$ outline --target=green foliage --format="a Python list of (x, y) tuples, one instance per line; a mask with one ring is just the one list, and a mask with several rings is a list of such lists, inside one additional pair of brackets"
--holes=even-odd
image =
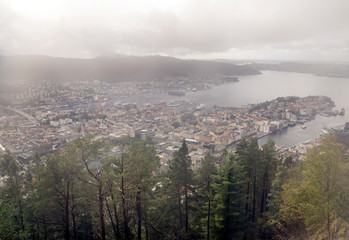
[(169, 171), (170, 177), (173, 181), (176, 186), (177, 184), (179, 188), (190, 183), (188, 182), (191, 178), (193, 173), (191, 169), (191, 160), (188, 154), (188, 148), (185, 142), (185, 140), (183, 140), (181, 148), (176, 152), (174, 153), (174, 157), (172, 161), (170, 162)]
[(240, 190), (243, 183), (243, 168), (234, 155), (228, 154), (225, 158), (225, 164), (219, 168), (217, 173), (214, 177), (213, 187), (215, 194), (213, 203), (214, 221), (213, 231), (214, 233), (212, 239), (241, 239), (243, 235), (243, 228), (245, 220), (244, 211), (244, 197), (241, 193)]
[(129, 169), (128, 174), (133, 177), (136, 182), (134, 183), (145, 187), (149, 187), (148, 182), (150, 178), (153, 171), (159, 168), (159, 158), (155, 154), (155, 148), (142, 141), (133, 141), (127, 151), (125, 155), (125, 164), (127, 164)]
[[(16, 239), (20, 234), (20, 233), (24, 231), (23, 212), (23, 197), (21, 189), (23, 185), (24, 181), (24, 177), (21, 173), (22, 167), (18, 163), (16, 159), (8, 149), (4, 155), (0, 162), (1, 170), (2, 168), (2, 173), (6, 178), (5, 182), (5, 186), (0, 189), (0, 193), (1, 199), (0, 198), (1, 205), (6, 205), (12, 209), (10, 215), (6, 214), (6, 211), (4, 212), (5, 216), (12, 216), (14, 220), (8, 219), (9, 221), (8, 223), (14, 222), (16, 225)], [(14, 228), (10, 231), (13, 232)]]
[(282, 195), (283, 204), (280, 210), (281, 214), (281, 218), (287, 225), (296, 225), (300, 223), (304, 223), (307, 233), (317, 238), (322, 238), (333, 239), (344, 233), (343, 230), (347, 228), (349, 202), (348, 201), (349, 197), (347, 188), (349, 179), (347, 174), (349, 165), (344, 153), (344, 148), (335, 142), (335, 140), (331, 137), (322, 138), (322, 145), (313, 147), (308, 154), (304, 162), (304, 167), (301, 172), (294, 174), (288, 183), (284, 184), (284, 191)]
[[(169, 166), (169, 177), (172, 182), (174, 189), (175, 195), (178, 202), (178, 220), (179, 230), (178, 235), (180, 238), (184, 236), (188, 238), (189, 230), (189, 215), (188, 196), (188, 192), (191, 188), (190, 186), (192, 182), (193, 172), (191, 168), (191, 158), (189, 157), (189, 153), (188, 148), (184, 139), (183, 140), (182, 145), (177, 152), (174, 153), (174, 157)], [(181, 202), (183, 199), (184, 211), (183, 208)], [(181, 198), (184, 194), (184, 199)], [(184, 219), (183, 218), (183, 212), (184, 212)]]
[(8, 240), (13, 239), (18, 239), (18, 235), (19, 231), (18, 226), (19, 226), (17, 220), (16, 222), (16, 217), (14, 213), (16, 212), (16, 208), (11, 203), (7, 203), (3, 201), (0, 201), (0, 239)]
[(217, 173), (217, 169), (215, 165), (216, 159), (209, 153), (204, 156), (201, 162), (201, 167), (195, 173), (195, 177), (194, 177), (196, 184), (195, 198), (193, 200), (193, 209), (195, 209), (196, 214), (194, 214), (193, 219), (194, 226), (196, 226), (196, 230), (204, 237), (210, 239), (212, 229), (214, 224), (213, 211), (212, 207), (213, 203), (214, 193), (213, 187), (214, 181), (214, 177)]
[(0, 161), (1, 173), (4, 178), (4, 185), (0, 190), (0, 239), (209, 239), (310, 239), (329, 239), (346, 238), (349, 216), (349, 194), (348, 189), (349, 177), (349, 163), (344, 149), (331, 138), (324, 138), (321, 143), (310, 151), (304, 161), (294, 162), (290, 157), (282, 160), (277, 155), (274, 142), (270, 140), (264, 145), (260, 147), (255, 139), (244, 139), (239, 142), (235, 153), (225, 151), (218, 157), (207, 153), (201, 161), (201, 167), (193, 172), (188, 146), (184, 140), (179, 151), (174, 153), (167, 172), (162, 174), (158, 173), (159, 159), (156, 155), (154, 147), (145, 142), (137, 141), (122, 141), (117, 143), (122, 153), (117, 159), (106, 142), (90, 135), (71, 142), (53, 154), (42, 157), (35, 153), (29, 169), (23, 168), (9, 151), (5, 152)]

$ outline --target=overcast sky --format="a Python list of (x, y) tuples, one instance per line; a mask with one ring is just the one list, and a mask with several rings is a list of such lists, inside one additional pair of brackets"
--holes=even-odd
[(201, 58), (205, 59), (216, 58), (241, 59), (290, 60), (349, 61), (349, 0), (187, 0), (59, 0), (0, 0), (0, 55), (33, 54), (67, 57), (95, 57), (101, 55), (110, 55), (114, 53), (137, 55), (152, 55), (157, 54), (174, 56), (182, 58)]

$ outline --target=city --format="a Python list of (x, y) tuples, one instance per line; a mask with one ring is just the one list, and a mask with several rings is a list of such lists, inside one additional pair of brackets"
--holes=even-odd
[(276, 240), (336, 240), (349, 239), (349, 64), (349, 1), (296, 0), (292, 1), (261, 0), (98, 0), (0, 0), (0, 240)]
[[(333, 110), (334, 104), (328, 97), (320, 96), (311, 96), (302, 98), (294, 97), (282, 97), (260, 104), (251, 104), (242, 108), (224, 107), (208, 107), (202, 104), (195, 104), (181, 100), (162, 101), (156, 104), (116, 101), (114, 102), (102, 96), (110, 96), (111, 92), (116, 96), (125, 97), (125, 93), (139, 94), (148, 91), (144, 84), (121, 84), (111, 87), (109, 82), (91, 81), (81, 81), (71, 84), (52, 85), (47, 83), (34, 89), (30, 87), (26, 94), (12, 95), (12, 105), (7, 107), (1, 106), (0, 131), (1, 152), (6, 148), (16, 155), (21, 162), (28, 164), (37, 151), (41, 156), (52, 152), (79, 137), (89, 134), (95, 134), (97, 138), (102, 138), (111, 142), (119, 141), (127, 137), (147, 140), (155, 146), (164, 170), (173, 154), (180, 146), (181, 140), (185, 139), (189, 146), (194, 170), (200, 166), (200, 162), (206, 153), (210, 152), (218, 157), (224, 149), (233, 148), (237, 142), (243, 138), (260, 138), (288, 127), (304, 127), (304, 123), (313, 119), (316, 114), (320, 114), (329, 116), (339, 114)], [(279, 145), (279, 150), (284, 154), (297, 157), (307, 152), (298, 148), (286, 149)], [(166, 87), (152, 86), (153, 90), (157, 92), (171, 91), (175, 87), (171, 85)], [(190, 91), (198, 84), (189, 84), (179, 83), (179, 88)], [(215, 78), (211, 84), (221, 84), (223, 80)], [(119, 151), (116, 146), (115, 153)]]

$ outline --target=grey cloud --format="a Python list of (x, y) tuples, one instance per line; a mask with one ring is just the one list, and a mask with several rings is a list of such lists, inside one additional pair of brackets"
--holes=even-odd
[(333, 56), (341, 55), (341, 51), (348, 48), (349, 36), (349, 1), (343, 0), (297, 0), (291, 1), (269, 0), (264, 1), (256, 0), (239, 0), (203, 1), (187, 0), (177, 9), (169, 9), (161, 10), (150, 7), (144, 11), (135, 12), (131, 9), (125, 14), (118, 10), (118, 5), (113, 6), (109, 1), (104, 4), (96, 1), (95, 5), (90, 2), (90, 10), (78, 11), (78, 7), (70, 11), (68, 3), (60, 21), (52, 22), (35, 22), (25, 18), (20, 21), (16, 20), (16, 13), (4, 2), (0, 4), (0, 41), (1, 47), (10, 53), (37, 53), (50, 55), (83, 56), (94, 56), (116, 52), (135, 54), (154, 54), (158, 53), (181, 56), (196, 54), (227, 53), (231, 49), (237, 49), (237, 51), (260, 52), (263, 48), (277, 55), (281, 52), (294, 51), (294, 54), (301, 54), (302, 50), (311, 53), (333, 51)]
[[(205, 52), (218, 51), (225, 51), (231, 48), (260, 47), (267, 44), (290, 43), (297, 41), (300, 47), (302, 40), (305, 47), (309, 41), (315, 40), (317, 44), (321, 45), (326, 43), (331, 36), (340, 34), (342, 38), (336, 39), (336, 44), (341, 45), (349, 39), (349, 35), (347, 31), (349, 24), (349, 15), (342, 9), (347, 9), (348, 3), (341, 0), (342, 5), (336, 3), (316, 1), (303, 1), (307, 4), (303, 4), (299, 1), (291, 1), (295, 5), (289, 4), (279, 4), (286, 1), (269, 1), (269, 4), (261, 6), (261, 9), (248, 19), (239, 16), (239, 10), (234, 3), (230, 4), (226, 2), (226, 6), (220, 4), (209, 7), (205, 5), (194, 8), (183, 16), (170, 15), (155, 13), (151, 13), (147, 22), (148, 28), (143, 29), (139, 32), (132, 32), (125, 35), (124, 41), (128, 42), (148, 48), (154, 51), (166, 49), (184, 48), (188, 50)], [(159, 26), (157, 23), (166, 23), (171, 22), (171, 24), (164, 24)], [(157, 22), (153, 23), (152, 19), (157, 19)]]

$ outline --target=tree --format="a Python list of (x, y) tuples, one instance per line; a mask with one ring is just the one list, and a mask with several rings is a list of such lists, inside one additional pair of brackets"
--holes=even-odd
[(19, 226), (17, 221), (16, 220), (17, 216), (16, 215), (17, 210), (13, 203), (12, 204), (1, 199), (0, 200), (0, 239), (14, 239), (18, 238), (19, 232), (18, 226)]
[(243, 174), (244, 176), (243, 168), (239, 163), (234, 155), (228, 154), (225, 158), (224, 164), (217, 170), (217, 174), (213, 176), (214, 181), (212, 185), (215, 193), (212, 205), (213, 205), (214, 223), (212, 239), (241, 239), (243, 235), (245, 216), (244, 208), (245, 206), (245, 200), (244, 195), (241, 189), (243, 185)]
[(168, 240), (181, 238), (180, 233), (178, 218), (178, 202), (177, 193), (173, 183), (166, 174), (162, 175), (155, 176), (154, 180), (153, 189), (149, 193), (149, 197), (147, 217), (147, 224), (149, 227), (148, 239), (168, 239)]
[(105, 170), (103, 167), (104, 163), (109, 161), (107, 156), (108, 148), (104, 141), (100, 140), (94, 140), (92, 136), (86, 136), (86, 137), (75, 140), (73, 146), (76, 151), (77, 157), (82, 165), (85, 169), (84, 174), (79, 176), (79, 180), (93, 187), (97, 190), (98, 208), (98, 215), (100, 226), (100, 235), (102, 240), (106, 240), (105, 208), (104, 210), (105, 192), (106, 182), (104, 178), (104, 174)]
[(22, 175), (20, 175), (21, 167), (18, 163), (16, 159), (9, 150), (6, 150), (2, 160), (0, 162), (1, 171), (3, 175), (8, 176), (5, 182), (5, 186), (1, 190), (1, 197), (4, 202), (2, 204), (7, 203), (14, 207), (14, 211), (13, 216), (15, 217), (18, 228), (17, 231), (24, 231), (25, 229), (23, 215), (23, 196), (21, 190), (24, 180)]
[[(98, 214), (105, 211), (100, 209), (100, 205), (94, 206), (97, 198), (99, 204), (101, 200), (97, 190), (99, 190), (100, 185), (97, 185), (98, 181), (94, 179), (89, 175), (88, 170), (95, 174), (95, 169), (93, 164), (100, 164), (99, 160), (103, 159), (104, 151), (102, 143), (98, 141), (94, 141), (90, 135), (85, 138), (78, 139), (71, 143), (66, 145), (65, 148), (45, 157), (39, 164), (33, 164), (35, 173), (36, 171), (38, 181), (33, 184), (34, 190), (28, 193), (27, 202), (27, 210), (32, 213), (27, 215), (28, 221), (34, 222), (38, 233), (38, 238), (43, 235), (45, 239), (57, 237), (67, 239), (76, 239), (80, 238), (89, 239), (92, 235), (94, 220), (92, 213), (97, 212)], [(103, 228), (101, 215), (99, 215), (100, 225), (95, 229), (100, 229), (101, 234)], [(91, 184), (79, 184), (88, 182)], [(87, 168), (84, 164), (86, 160)], [(49, 213), (46, 209), (50, 209)]]
[(304, 162), (304, 169), (301, 173), (301, 177), (298, 181), (294, 180), (284, 186), (283, 201), (284, 202), (282, 208), (298, 212), (298, 217), (304, 218), (304, 222), (310, 234), (321, 238), (325, 237), (330, 240), (343, 233), (347, 226), (348, 217), (349, 197), (347, 189), (349, 181), (348, 172), (349, 168), (348, 161), (344, 154), (345, 152), (343, 147), (335, 142), (334, 137), (328, 136), (321, 140), (321, 145), (313, 147), (308, 153)]
[(302, 220), (297, 222), (297, 226), (291, 223), (287, 224), (287, 228), (285, 222), (281, 223), (281, 214), (280, 210), (283, 203), (282, 197), (283, 189), (284, 184), (288, 182), (293, 174), (301, 172), (299, 169), (301, 162), (294, 163), (291, 157), (286, 157), (277, 167), (275, 177), (272, 181), (270, 191), (268, 195), (267, 206), (267, 211), (266, 216), (267, 218), (264, 230), (271, 236), (285, 236), (285, 238), (289, 238), (297, 232), (300, 233), (302, 232)]
[(272, 181), (273, 180), (276, 173), (276, 170), (279, 163), (277, 159), (276, 158), (276, 153), (275, 144), (273, 140), (269, 139), (267, 143), (262, 147), (261, 157), (262, 165), (263, 169), (262, 170), (263, 172), (261, 178), (262, 176), (262, 185), (261, 189), (262, 189), (260, 204), (261, 202), (260, 208), (260, 212), (261, 214), (267, 210), (267, 202), (269, 193), (270, 193)]
[(184, 139), (183, 140), (182, 145), (177, 152), (174, 153), (174, 157), (169, 166), (169, 174), (170, 178), (173, 182), (176, 192), (178, 203), (178, 210), (180, 227), (182, 230), (182, 222), (183, 224), (182, 213), (181, 200), (182, 192), (184, 195), (184, 199), (185, 221), (185, 231), (186, 237), (188, 237), (189, 229), (189, 219), (188, 212), (189, 214), (188, 201), (188, 193), (190, 186), (191, 181), (192, 183), (192, 176), (193, 172), (191, 168), (191, 159), (188, 153), (188, 148)]
[(142, 202), (145, 202), (145, 193), (150, 190), (149, 185), (152, 172), (159, 167), (159, 158), (155, 154), (155, 148), (142, 141), (133, 141), (127, 151), (125, 156), (126, 160), (124, 164), (124, 169), (126, 166), (127, 183), (125, 183), (129, 185), (128, 189), (132, 186), (135, 190), (135, 201), (137, 217), (137, 238), (140, 239), (142, 238), (142, 228), (143, 214), (145, 210), (146, 212), (145, 206), (142, 206)]
[(257, 210), (258, 206), (257, 201), (260, 199), (259, 194), (260, 193), (259, 182), (262, 167), (261, 162), (261, 152), (258, 143), (256, 139), (251, 139), (247, 141), (243, 140), (239, 143), (236, 151), (239, 163), (242, 166), (243, 172), (246, 175), (243, 177), (245, 184), (245, 214), (248, 226), (246, 230), (246, 234), (251, 236), (254, 235), (256, 228), (256, 221), (258, 212)]
[[(104, 167), (109, 170), (106, 173), (106, 184), (105, 203), (107, 208), (110, 221), (111, 222), (115, 238), (117, 239), (121, 239), (120, 225), (120, 221), (118, 211), (117, 201), (114, 186), (117, 182), (116, 179), (118, 178), (116, 177), (117, 171), (114, 169), (118, 167), (117, 166), (116, 158), (115, 157), (114, 161), (111, 161)], [(112, 209), (111, 207), (110, 205), (112, 205)]]
[[(40, 180), (36, 185), (37, 192), (33, 192), (30, 196), (33, 206), (32, 204), (33, 209), (36, 209), (36, 218), (43, 219), (42, 221), (48, 220), (52, 225), (63, 226), (64, 232), (64, 239), (71, 240), (71, 226), (72, 204), (72, 187), (74, 182), (77, 181), (77, 172), (80, 170), (76, 160), (76, 149), (70, 144), (63, 152), (55, 152), (54, 154), (47, 156), (45, 163), (38, 171), (38, 177)], [(51, 213), (49, 216), (44, 209), (51, 209)]]
[(276, 156), (275, 143), (270, 138), (267, 143), (260, 148), (256, 139), (250, 139), (248, 140), (242, 139), (237, 146), (236, 152), (237, 156), (237, 160), (242, 167), (243, 176), (242, 179), (245, 185), (243, 188), (245, 190), (241, 194), (245, 196), (245, 214), (246, 226), (244, 239), (253, 239), (259, 237), (265, 237), (265, 230), (263, 225), (266, 221), (266, 215), (268, 198), (271, 189), (271, 185), (276, 173), (276, 170), (279, 163)]
[[(212, 227), (212, 203), (214, 194), (213, 191), (213, 175), (215, 175), (217, 171), (215, 164), (215, 158), (210, 154), (206, 154), (201, 163), (201, 168), (198, 169), (197, 174), (198, 191), (197, 196), (198, 200), (197, 205), (197, 212), (202, 212), (201, 216), (201, 220), (204, 224), (204, 228), (206, 233), (206, 239), (210, 239), (210, 231)], [(201, 207), (204, 206), (204, 209)]]

